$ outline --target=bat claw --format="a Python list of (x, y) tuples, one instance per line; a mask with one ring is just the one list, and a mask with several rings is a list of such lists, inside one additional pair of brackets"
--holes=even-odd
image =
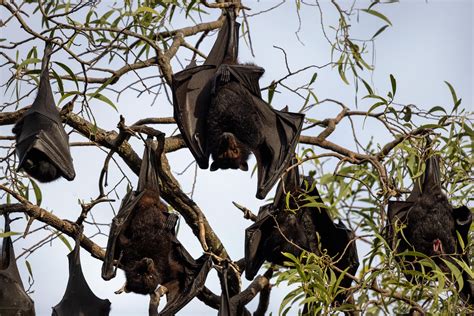
[(199, 240), (204, 251), (208, 251), (209, 249), (208, 244), (207, 246), (206, 237), (205, 239), (206, 233), (205, 226), (201, 215), (199, 219), (198, 218), (199, 236)]
[(116, 294), (120, 294), (126, 292), (124, 293), (129, 293), (129, 292), (126, 287), (127, 286), (126, 282), (125, 282), (122, 287), (114, 292)]

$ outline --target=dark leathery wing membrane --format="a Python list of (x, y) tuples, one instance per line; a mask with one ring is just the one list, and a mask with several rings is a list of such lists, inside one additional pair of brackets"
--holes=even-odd
[(56, 178), (44, 181), (42, 182), (49, 182), (61, 176), (70, 181), (75, 178), (75, 173), (69, 148), (68, 137), (62, 125), (59, 112), (55, 104), (49, 78), (49, 62), (52, 51), (51, 43), (47, 42), (44, 53), (42, 64), (39, 87), (37, 95), (30, 109), (25, 112), (23, 116), (16, 124), (13, 129), (16, 136), (16, 152), (19, 159), (18, 169), (26, 169), (28, 165), (29, 155), (40, 155), (57, 168), (59, 172)]
[(107, 299), (100, 299), (91, 290), (83, 274), (80, 261), (80, 246), (78, 240), (74, 249), (68, 254), (69, 270), (69, 277), (65, 293), (61, 301), (57, 305), (53, 307), (53, 316), (80, 316), (84, 315), (93, 316), (105, 316), (109, 315), (111, 302)]
[(254, 65), (237, 65), (238, 39), (238, 31), (239, 25), (235, 20), (236, 16), (233, 9), (227, 9), (226, 18), (210, 53), (203, 65), (196, 67), (194, 61), (184, 70), (173, 75), (173, 82), (174, 116), (185, 141), (201, 169), (208, 169), (210, 153), (207, 149), (206, 125), (211, 100), (223, 75), (231, 82), (236, 82), (250, 93), (252, 101), (249, 105), (262, 122), (259, 129), (264, 136), (262, 144), (252, 151), (256, 156), (258, 168), (258, 180), (257, 197), (262, 200), (277, 181), (288, 164), (298, 142), (304, 118), (303, 114), (293, 113), (275, 110), (261, 98), (259, 80), (265, 69)]
[[(14, 251), (11, 237), (5, 237), (2, 242), (2, 246), (0, 250), (0, 315), (5, 316), (34, 316), (35, 314), (34, 304), (31, 298), (27, 294), (24, 288), (16, 263)], [(4, 214), (5, 220), (5, 228), (4, 232), (10, 232), (10, 221), (8, 216)]]
[[(293, 197), (305, 192), (310, 198), (319, 203), (323, 202), (311, 178), (307, 177), (300, 182), (297, 168), (293, 168), (285, 176), (279, 185), (273, 203), (265, 205), (260, 209), (256, 222), (246, 229), (245, 240), (245, 275), (248, 280), (252, 280), (258, 272), (262, 264), (266, 261), (281, 265), (288, 260), (281, 252), (291, 253), (296, 256), (300, 255), (303, 249), (318, 254), (323, 250), (327, 249), (327, 254), (333, 258), (338, 268), (354, 275), (359, 265), (357, 250), (354, 239), (354, 233), (341, 222), (335, 223), (325, 208), (315, 207), (300, 207), (296, 213), (286, 211), (286, 192), (290, 192)], [(348, 277), (344, 277), (340, 284), (344, 288), (350, 287), (352, 279)], [(346, 296), (338, 295), (337, 300), (342, 301)]]
[[(469, 243), (469, 231), (472, 221), (472, 212), (465, 206), (453, 208), (446, 196), (442, 191), (440, 176), (439, 155), (432, 155), (427, 159), (424, 174), (414, 182), (413, 189), (406, 201), (389, 201), (388, 208), (387, 238), (392, 249), (397, 253), (401, 253), (407, 250), (415, 250), (433, 258), (443, 270), (444, 264), (440, 257), (450, 261), (457, 265), (452, 258), (462, 259), (465, 263), (470, 264), (467, 252), (463, 250), (458, 236), (458, 232), (464, 246)], [(460, 267), (464, 281), (461, 294), (465, 301), (474, 304), (474, 284), (472, 278)], [(407, 269), (422, 269), (416, 263), (417, 259), (406, 255), (404, 263), (413, 262)], [(403, 235), (397, 231), (397, 226), (403, 230)], [(442, 248), (440, 253), (434, 252), (439, 250), (439, 243)], [(406, 278), (413, 279), (408, 274)]]
[[(180, 265), (181, 271), (179, 285), (168, 288), (167, 297), (167, 303), (158, 315), (174, 315), (180, 310), (191, 300), (202, 291), (209, 271), (212, 267), (212, 261), (210, 255), (204, 255), (196, 260), (190, 255), (176, 237), (176, 226), (178, 219), (178, 215), (168, 212), (164, 206), (164, 210), (156, 210), (164, 221), (148, 229), (161, 238), (160, 245), (151, 245), (156, 251), (153, 257), (156, 263), (168, 261), (159, 259), (168, 258)], [(154, 192), (159, 199), (159, 181), (158, 164), (163, 147), (157, 148), (151, 139), (147, 139), (139, 176), (137, 191), (128, 191), (117, 214), (113, 219), (109, 235), (104, 263), (102, 267), (102, 279), (111, 280), (116, 274), (116, 265), (126, 269), (127, 262), (123, 262), (128, 250), (121, 247), (121, 242), (133, 221), (137, 219), (140, 214), (135, 214), (142, 198), (146, 198), (150, 192)], [(169, 277), (169, 266), (156, 264), (156, 268), (161, 278)], [(169, 253), (160, 252), (161, 244), (171, 244)], [(161, 279), (158, 284), (166, 287), (167, 283)], [(127, 284), (124, 289), (127, 291)]]

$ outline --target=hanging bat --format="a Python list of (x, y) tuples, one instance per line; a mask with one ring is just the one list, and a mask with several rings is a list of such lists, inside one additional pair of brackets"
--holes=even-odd
[[(413, 189), (406, 201), (388, 201), (388, 238), (394, 251), (401, 253), (407, 250), (415, 250), (432, 258), (439, 265), (442, 270), (449, 270), (440, 258), (449, 260), (456, 264), (451, 257), (456, 257), (469, 264), (468, 253), (464, 253), (456, 232), (458, 232), (464, 245), (468, 245), (468, 235), (472, 220), (472, 213), (465, 205), (454, 209), (442, 190), (440, 178), (439, 156), (431, 156), (426, 161), (426, 166), (422, 182), (415, 181)], [(468, 277), (467, 273), (463, 271), (464, 285), (460, 292), (465, 300), (474, 305), (474, 284), (472, 279)], [(419, 265), (415, 264), (416, 258), (405, 256), (406, 262), (412, 262), (412, 268), (420, 269)], [(403, 226), (400, 231), (397, 227)]]
[[(280, 183), (273, 203), (262, 206), (255, 223), (246, 229), (245, 238), (245, 276), (249, 281), (254, 278), (264, 261), (283, 266), (284, 261), (289, 261), (282, 253), (286, 252), (298, 257), (304, 250), (319, 254), (325, 249), (328, 255), (334, 259), (336, 267), (353, 275), (357, 270), (359, 264), (356, 246), (354, 240), (354, 233), (341, 222), (335, 224), (325, 208), (300, 207), (296, 213), (286, 210), (286, 192), (291, 193), (290, 207), (295, 209), (299, 194), (307, 195), (305, 202), (312, 201), (319, 203), (323, 202), (311, 178), (306, 177), (298, 187), (299, 179), (298, 170), (294, 167), (283, 179)], [(344, 277), (340, 284), (341, 288), (348, 288), (353, 280), (348, 277)], [(341, 293), (335, 298), (339, 302), (346, 298)]]
[[(0, 250), (0, 315), (5, 316), (15, 316), (19, 315), (24, 316), (35, 316), (34, 302), (32, 300), (27, 294), (23, 286), (16, 262), (11, 236), (3, 238), (2, 247)], [(10, 220), (8, 215), (4, 215), (5, 219), (5, 233), (10, 232)]]
[(53, 307), (53, 316), (80, 316), (84, 315), (105, 316), (109, 315), (111, 302), (107, 299), (104, 300), (97, 297), (90, 288), (83, 274), (80, 261), (80, 246), (79, 241), (76, 241), (76, 245), (73, 251), (68, 254), (69, 270), (69, 278), (65, 293), (61, 301), (57, 305)]
[[(204, 255), (195, 261), (177, 239), (175, 229), (178, 218), (175, 214), (169, 213), (166, 206), (160, 199), (158, 167), (163, 141), (158, 150), (152, 140), (148, 139), (145, 146), (145, 150), (140, 171), (137, 191), (130, 191), (124, 198), (117, 216), (113, 219), (108, 241), (105, 260), (102, 269), (102, 279), (109, 280), (115, 276), (114, 262), (125, 271), (126, 281), (124, 288), (125, 292), (131, 292), (154, 295), (165, 292), (167, 296), (167, 304), (159, 315), (174, 315), (202, 290), (212, 263), (210, 256)], [(149, 315), (155, 315), (151, 310)]]
[(47, 42), (45, 48), (42, 63), (38, 93), (30, 109), (25, 112), (21, 119), (17, 122), (12, 130), (16, 138), (16, 152), (19, 159), (18, 170), (22, 169), (32, 177), (41, 182), (51, 182), (62, 176), (71, 182), (75, 177), (75, 173), (69, 148), (68, 137), (62, 125), (59, 112), (55, 105), (49, 78), (49, 62), (52, 51), (52, 42)]
[(304, 118), (303, 114), (275, 110), (269, 104), (262, 100), (259, 81), (264, 72), (263, 68), (250, 64), (237, 64), (238, 48), (238, 32), (239, 24), (235, 21), (236, 16), (233, 8), (226, 11), (226, 19), (210, 52), (203, 65), (197, 67), (194, 61), (184, 70), (174, 74), (172, 87), (175, 119), (186, 143), (201, 169), (207, 169), (209, 165), (209, 157), (212, 156), (213, 162), (210, 167), (211, 172), (220, 169), (235, 169), (248, 170), (247, 160), (251, 151), (256, 156), (258, 168), (258, 179), (257, 198), (263, 199), (277, 181), (287, 166), (298, 142)]

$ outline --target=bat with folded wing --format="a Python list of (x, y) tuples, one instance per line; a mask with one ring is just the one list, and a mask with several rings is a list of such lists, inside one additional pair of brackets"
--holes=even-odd
[[(138, 187), (136, 191), (129, 191), (123, 200), (120, 209), (112, 221), (102, 273), (103, 279), (108, 280), (115, 277), (117, 265), (125, 271), (126, 281), (123, 291), (160, 296), (165, 292), (167, 296), (167, 303), (159, 315), (174, 315), (203, 289), (207, 275), (212, 266), (212, 261), (209, 255), (204, 255), (196, 260), (190, 255), (176, 237), (176, 227), (178, 215), (168, 212), (167, 206), (160, 199), (158, 168), (164, 140), (158, 142), (160, 147), (149, 138), (146, 143), (140, 171)], [(156, 311), (150, 311), (150, 315), (157, 315)]]
[[(412, 191), (406, 201), (388, 201), (388, 239), (393, 250), (399, 253), (409, 250), (414, 250), (432, 258), (442, 269), (447, 271), (448, 269), (441, 259), (446, 259), (456, 264), (453, 258), (461, 259), (469, 265), (469, 258), (466, 250), (462, 248), (460, 238), (465, 246), (469, 241), (469, 231), (472, 221), (472, 212), (465, 206), (453, 207), (441, 187), (439, 158), (436, 154), (426, 160), (424, 174), (415, 181)], [(474, 305), (474, 284), (467, 272), (463, 271), (464, 284), (461, 293), (464, 299)], [(408, 269), (422, 269), (419, 265), (414, 262), (418, 260), (412, 256), (404, 256), (405, 262), (412, 263)]]
[(62, 125), (59, 112), (55, 104), (49, 78), (49, 62), (52, 51), (52, 42), (47, 42), (45, 48), (42, 63), (39, 86), (37, 95), (32, 105), (15, 125), (13, 131), (16, 137), (16, 152), (19, 159), (18, 170), (22, 169), (32, 177), (41, 182), (51, 182), (62, 176), (71, 182), (75, 177), (75, 173), (69, 146), (68, 137)]
[[(34, 303), (25, 290), (23, 286), (16, 262), (12, 241), (10, 236), (3, 238), (2, 247), (0, 250), (0, 315), (5, 316), (15, 316), (19, 315), (26, 316), (34, 316), (35, 314)], [(4, 215), (5, 219), (5, 226), (4, 233), (10, 233), (10, 220), (8, 215)]]
[(194, 61), (184, 70), (174, 74), (172, 87), (175, 119), (186, 143), (200, 167), (204, 169), (209, 168), (209, 156), (213, 159), (210, 170), (225, 169), (235, 169), (248, 170), (247, 161), (251, 152), (256, 156), (258, 171), (258, 179), (257, 198), (263, 199), (277, 181), (288, 165), (298, 141), (304, 118), (303, 114), (275, 110), (261, 98), (259, 80), (265, 69), (252, 64), (239, 64), (237, 60), (238, 48), (238, 32), (239, 24), (235, 21), (236, 17), (234, 9), (230, 8), (225, 10), (225, 21), (209, 54), (203, 65), (197, 67)]

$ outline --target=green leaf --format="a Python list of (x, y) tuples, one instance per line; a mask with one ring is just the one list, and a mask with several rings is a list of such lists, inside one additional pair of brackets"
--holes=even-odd
[(198, 0), (194, 0), (190, 1), (190, 2), (186, 9), (186, 17), (188, 17), (189, 13), (193, 8), (195, 4), (197, 1)]
[(310, 85), (315, 82), (316, 78), (317, 79), (318, 74), (319, 73), (315, 72), (312, 77), (308, 85)]
[(40, 188), (34, 180), (30, 178), (30, 181), (32, 185), (34, 192), (36, 201), (36, 205), (39, 206), (41, 205), (42, 199), (42, 193)]
[(22, 234), (18, 232), (8, 231), (10, 232), (6, 232), (0, 233), (0, 238), (5, 238), (10, 237), (16, 235), (20, 235)]
[(78, 82), (76, 77), (73, 71), (66, 65), (60, 62), (53, 62), (56, 64), (61, 67), (64, 71), (66, 71), (68, 75), (72, 78), (75, 84), (77, 89), (79, 90)]
[(373, 40), (373, 39), (384, 31), (385, 31), (385, 29), (389, 27), (389, 25), (385, 25), (383, 26), (373, 35), (371, 39)]
[(98, 93), (87, 94), (92, 98), (95, 98), (110, 105), (114, 110), (118, 112), (118, 110), (114, 103), (109, 99), (103, 95), (99, 93)]
[(52, 69), (52, 73), (55, 78), (58, 85), (58, 88), (61, 95), (65, 94), (64, 93), (64, 89), (62, 81), (58, 74)]
[(430, 112), (430, 114), (435, 112), (437, 111), (441, 111), (446, 114), (446, 112), (444, 108), (440, 106), (436, 106), (432, 108), (428, 111), (429, 114)]
[(372, 89), (368, 83), (364, 80), (361, 78), (362, 81), (369, 94), (370, 95), (374, 95), (374, 93)]
[(391, 21), (386, 17), (386, 16), (379, 12), (371, 9), (363, 9), (361, 10), (367, 13), (377, 17), (383, 20), (389, 24), (391, 27), (392, 25)]
[(455, 90), (451, 84), (447, 81), (444, 81), (448, 87), (450, 91), (452, 96), (453, 101), (454, 105), (458, 100)]
[(464, 284), (464, 282), (461, 271), (455, 265), (449, 261), (445, 259), (441, 258), (446, 265), (450, 270), (456, 280), (456, 281), (458, 284), (458, 288), (462, 289)]
[(22, 62), (21, 63), (18, 67), (20, 68), (24, 68), (25, 66), (29, 64), (33, 64), (40, 63), (41, 61), (41, 59), (35, 58), (28, 58), (26, 59)]
[(27, 260), (25, 260), (25, 262), (28, 272), (31, 277), (32, 278), (33, 278), (33, 274), (31, 265), (29, 261)]
[(374, 104), (373, 104), (369, 110), (368, 113), (369, 114), (374, 110), (379, 107), (386, 104), (385, 102), (378, 102)]
[(58, 106), (60, 105), (62, 101), (68, 97), (75, 95), (81, 95), (82, 93), (78, 91), (69, 91), (71, 92), (67, 92), (62, 95), (58, 102)]
[(396, 88), (397, 88), (396, 84), (396, 80), (392, 74), (390, 74), (390, 78), (392, 90), (392, 99), (395, 96), (396, 92)]
[(153, 15), (160, 16), (160, 14), (155, 10), (149, 7), (145, 6), (141, 6), (132, 14), (134, 15), (138, 15), (139, 13), (146, 12), (153, 14)]
[(58, 237), (66, 246), (69, 250), (70, 251), (74, 250), (73, 249), (68, 241), (65, 237), (62, 232), (56, 231), (55, 232)]

